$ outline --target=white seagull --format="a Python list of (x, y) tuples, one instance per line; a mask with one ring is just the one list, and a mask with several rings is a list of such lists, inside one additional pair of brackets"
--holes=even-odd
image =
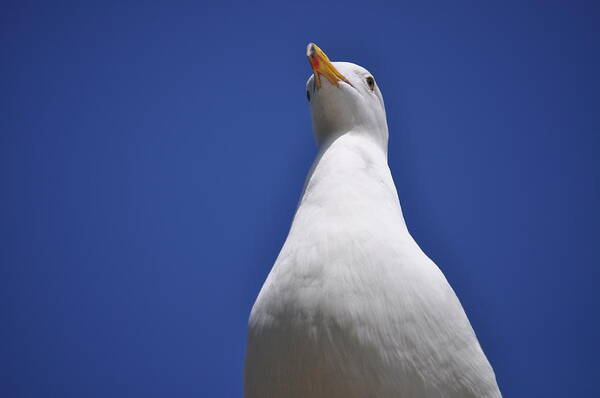
[(368, 398), (501, 397), (494, 373), (481, 348), (457, 296), (436, 264), (421, 250), (407, 229), (387, 160), (388, 129), (383, 98), (373, 76), (361, 66), (344, 62), (331, 62), (319, 47), (311, 42), (306, 50), (313, 72), (307, 84), (313, 128), (319, 151), (308, 177), (286, 241), (256, 300), (250, 315), (245, 367), (245, 398)]

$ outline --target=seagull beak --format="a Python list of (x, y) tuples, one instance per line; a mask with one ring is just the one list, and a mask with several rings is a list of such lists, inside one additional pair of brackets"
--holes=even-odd
[(342, 81), (352, 86), (352, 85), (332, 64), (325, 53), (314, 43), (309, 43), (307, 47), (307, 56), (314, 74), (315, 83), (317, 88), (321, 87), (320, 75), (323, 75), (333, 86), (339, 87), (339, 81)]

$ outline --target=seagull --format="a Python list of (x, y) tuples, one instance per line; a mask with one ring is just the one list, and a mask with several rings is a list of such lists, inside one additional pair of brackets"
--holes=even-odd
[(309, 173), (287, 238), (255, 302), (250, 315), (244, 374), (245, 398), (436, 398), (501, 397), (494, 372), (483, 352), (458, 298), (439, 268), (420, 248), (408, 231), (387, 160), (388, 127), (382, 94), (372, 74), (363, 67), (348, 62), (332, 62), (316, 44), (309, 43), (307, 55), (313, 72), (306, 85), (318, 155)]

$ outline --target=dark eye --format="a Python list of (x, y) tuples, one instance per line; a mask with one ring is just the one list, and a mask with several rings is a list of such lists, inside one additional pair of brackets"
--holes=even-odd
[(307, 90), (306, 93), (307, 99), (310, 103), (311, 95), (310, 97), (310, 92)]
[(371, 90), (374, 90), (375, 86), (375, 82), (373, 77), (371, 76), (370, 76), (366, 78), (366, 80), (367, 84)]

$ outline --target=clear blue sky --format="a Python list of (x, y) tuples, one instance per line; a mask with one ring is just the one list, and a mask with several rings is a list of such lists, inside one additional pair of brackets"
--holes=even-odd
[(600, 162), (599, 8), (596, 2), (567, 1), (521, 2), (395, 2), (393, 6), (370, 2), (213, 2), (138, 2), (47, 2), (3, 1), (0, 23), (0, 396), (14, 397), (240, 397), (247, 317), (253, 301), (285, 238), (307, 172), (315, 155), (304, 85), (309, 74), (304, 45), (315, 40), (333, 59), (359, 63), (374, 73), (386, 100), (390, 130), (390, 163), (408, 224), (423, 249), (438, 263), (457, 292), (488, 355), (506, 397), (598, 397), (599, 288)]

